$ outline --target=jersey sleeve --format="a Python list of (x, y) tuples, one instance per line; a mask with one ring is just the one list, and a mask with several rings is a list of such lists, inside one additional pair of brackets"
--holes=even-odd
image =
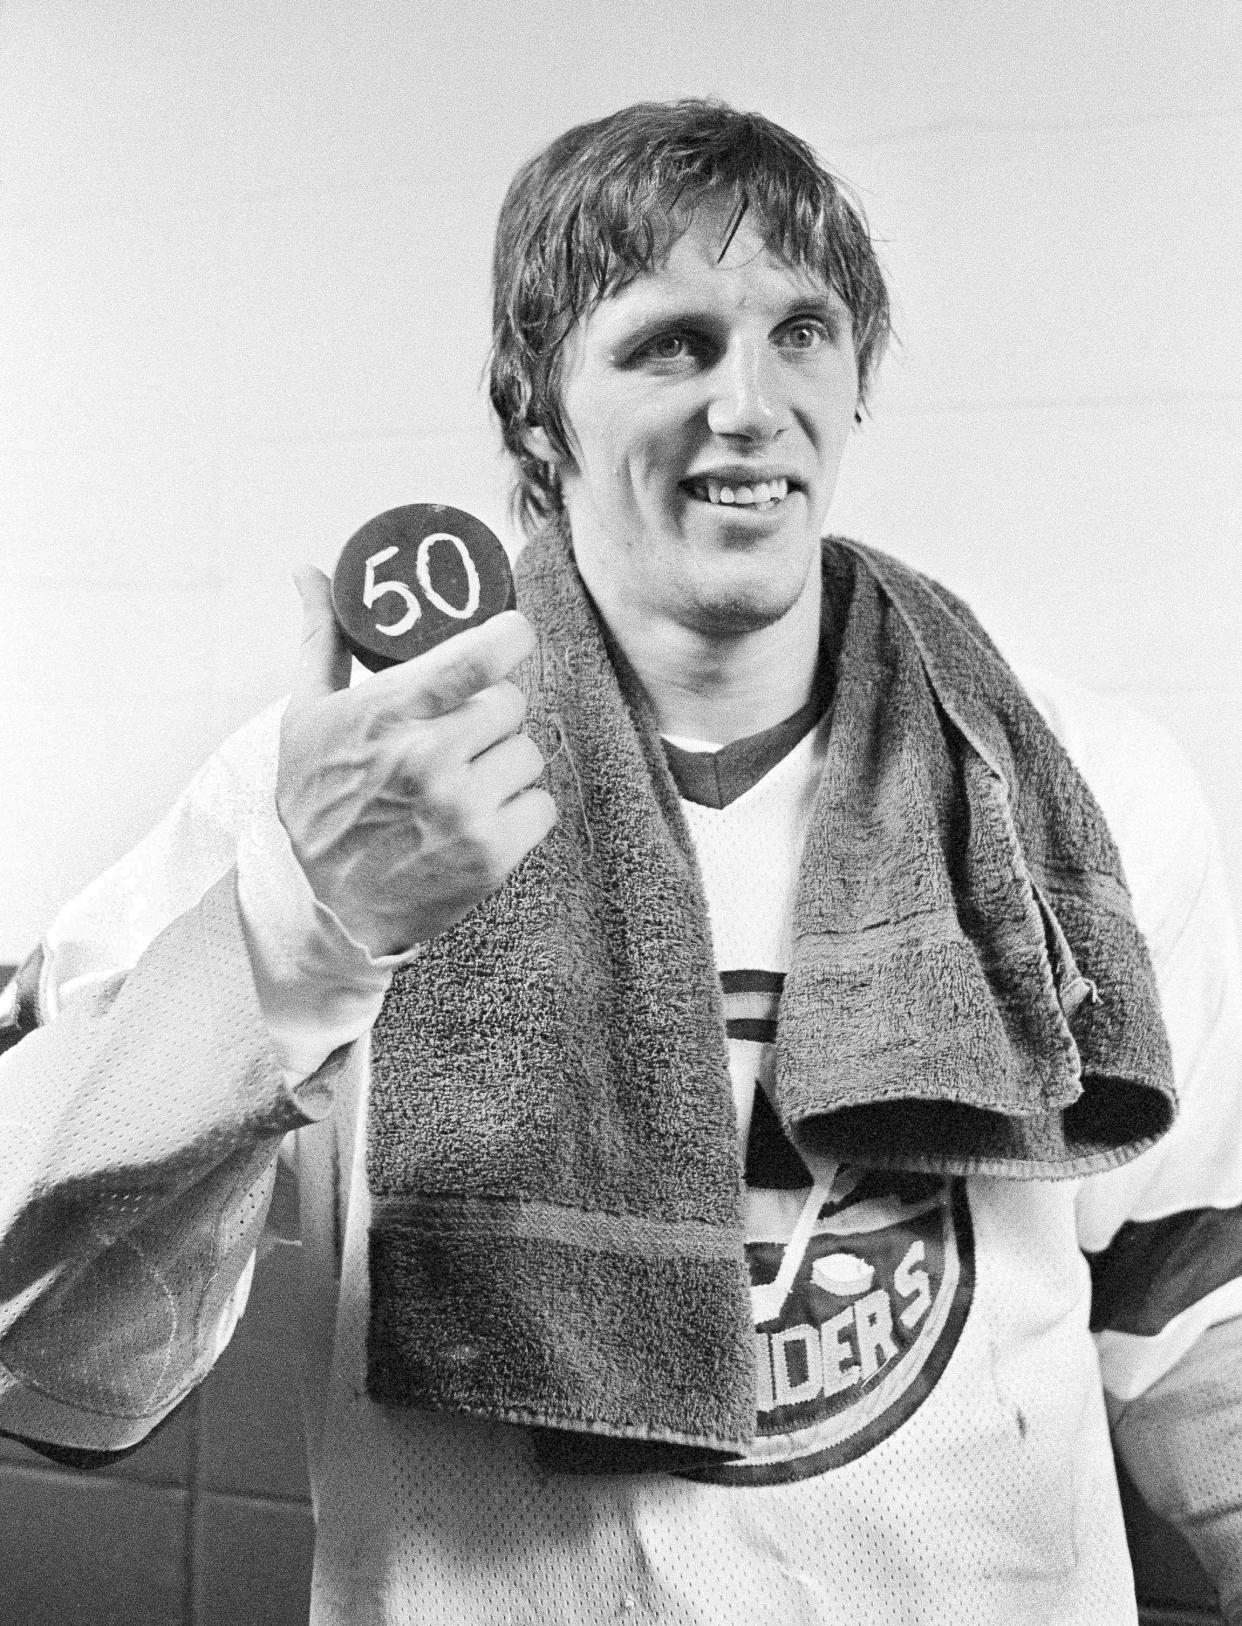
[(300, 1078), (285, 1067), (273, 1044), (255, 983), (237, 889), (239, 834), (253, 821), (272, 816), (277, 715), (273, 711), (243, 730), (203, 769), (166, 819), (136, 848), (63, 910), (8, 990), (0, 1024), (0, 1429), (56, 1453), (111, 1453), (131, 1447), (169, 1414), (218, 1357), (243, 1306), (283, 1136), (327, 1112), (340, 1054)]
[(1048, 715), (1099, 798), (1120, 847), (1141, 927), (1149, 943), (1172, 1049), (1180, 1112), (1163, 1141), (1128, 1165), (1081, 1182), (1077, 1205), (1079, 1234), (1092, 1277), (1092, 1322), (1116, 1448), (1150, 1507), (1181, 1529), (1217, 1586), (1224, 1618), (1242, 1624), (1242, 1005), (1237, 934), (1219, 844), (1198, 785), (1168, 734), (1123, 707), (1065, 689), (1042, 695)]
[(1105, 1388), (1116, 1399), (1131, 1400), (1165, 1375), (1206, 1327), (1242, 1313), (1242, 995), (1237, 934), (1218, 840), (1200, 789), (1178, 748), (1164, 730), (1121, 705), (1061, 686), (1051, 718), (1103, 807), (1120, 849), (1140, 925), (1149, 944), (1172, 1049), (1179, 1108), (1174, 1126), (1156, 1147), (1119, 1169), (1082, 1181), (1077, 1197), (1079, 1235), (1092, 1272), (1092, 1316)]

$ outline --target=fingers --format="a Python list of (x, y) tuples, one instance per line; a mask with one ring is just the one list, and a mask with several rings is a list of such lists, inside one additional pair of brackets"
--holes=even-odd
[[(502, 681), (469, 697), (451, 716), (441, 719), (437, 726), (451, 732), (453, 754), (458, 761), (469, 762), (519, 730), (526, 714), (526, 702), (522, 691), (509, 681)], [(414, 728), (425, 728), (427, 723), (415, 723)]]
[(545, 768), (542, 753), (526, 734), (516, 734), (504, 739), (474, 759), (470, 768), (470, 778), (480, 805), (497, 807), (536, 784)]
[(469, 628), (403, 665), (389, 669), (372, 680), (379, 693), (406, 716), (430, 719), (458, 709), (468, 698), (498, 683), (535, 649), (535, 634), (519, 611), (504, 611), (476, 627)]
[(503, 821), (500, 838), (502, 864), (507, 875), (523, 858), (547, 836), (556, 824), (558, 816), (555, 800), (541, 786), (524, 790), (507, 802), (502, 809)]
[(530, 738), (520, 734), (504, 740), (474, 760), (469, 770), (479, 803), (495, 808), (492, 846), (498, 877), (505, 877), (553, 830), (559, 815), (552, 795), (537, 783), (544, 769), (543, 756)]
[(294, 698), (309, 699), (347, 688), (350, 676), (350, 654), (338, 631), (332, 606), (330, 581), (322, 571), (306, 564), (295, 572), (294, 580), (302, 601), (303, 617), (299, 675), (294, 687)]

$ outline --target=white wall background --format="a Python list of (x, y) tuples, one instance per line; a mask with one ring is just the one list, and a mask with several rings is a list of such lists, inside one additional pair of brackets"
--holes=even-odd
[(837, 527), (898, 552), (966, 593), (1010, 653), (1131, 697), (1173, 728), (1207, 784), (1242, 894), (1242, 564), (1242, 9), (1236, 0), (764, 0), (414, 0), (11, 0), (0, 12), (0, 960), (20, 957), (56, 905), (142, 833), (221, 736), (287, 686), (298, 636), (291, 567), (307, 557), (328, 567), (351, 530), (384, 506), (432, 497), (470, 507), (504, 531), (504, 483), (478, 381), (487, 346), (487, 265), (494, 214), (515, 163), (566, 125), (640, 97), (711, 93), (766, 111), (804, 135), (862, 190), (895, 287), (902, 347), (887, 363), (874, 417), (856, 443), (833, 518)]

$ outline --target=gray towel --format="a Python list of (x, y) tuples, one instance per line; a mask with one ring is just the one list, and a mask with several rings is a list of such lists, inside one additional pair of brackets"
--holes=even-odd
[[(540, 636), (528, 676), (530, 729), (545, 751), (561, 821), (500, 891), (398, 974), (374, 1030), (367, 1164), (373, 1206), (367, 1392), (381, 1402), (443, 1407), (562, 1432), (557, 1465), (624, 1466), (677, 1462), (680, 1451), (735, 1454), (755, 1433), (753, 1333), (741, 1218), (741, 1167), (719, 987), (693, 848), (647, 702), (584, 591), (565, 534), (554, 529), (530, 545), (518, 565), (518, 600)], [(969, 612), (934, 584), (873, 551), (830, 540), (824, 548), (826, 638), (840, 642), (829, 750), (795, 898), (794, 951), (779, 1014), (776, 1085), (780, 1115), (794, 1142), (852, 1160), (915, 1168), (1035, 1177), (1073, 1175), (1125, 1161), (1152, 1143), (1173, 1119), (1171, 1068), (1148, 956), (1131, 910), (1115, 847), (1089, 791)]]

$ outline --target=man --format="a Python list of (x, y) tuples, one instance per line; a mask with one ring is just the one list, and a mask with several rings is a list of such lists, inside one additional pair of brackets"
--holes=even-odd
[(1241, 1133), (1236, 955), (1204, 815), (1165, 745), (1129, 715), (1051, 690), (1040, 703), (1110, 814), (1135, 901), (1094, 798), (964, 606), (879, 553), (821, 539), (839, 464), (888, 332), (887, 296), (861, 217), (801, 142), (756, 116), (690, 103), (632, 108), (563, 136), (514, 180), (498, 229), (492, 390), (531, 542), (518, 570), (520, 608), (354, 688), (319, 573), (304, 572), (304, 666), (293, 697), (227, 742), (158, 831), (63, 914), (20, 979), (0, 1087), (7, 1128), (0, 1426), (53, 1452), (108, 1453), (137, 1443), (209, 1369), (240, 1315), (282, 1136), (295, 1127), (307, 1286), (308, 1413), (318, 1532), (312, 1619), (323, 1622), (1134, 1621), (1134, 1601), (1109, 1450), (1101, 1361), (1120, 1438), (1148, 1491), (1180, 1516), (1242, 1619), (1234, 1358), (1242, 1299), (1235, 1267)]

